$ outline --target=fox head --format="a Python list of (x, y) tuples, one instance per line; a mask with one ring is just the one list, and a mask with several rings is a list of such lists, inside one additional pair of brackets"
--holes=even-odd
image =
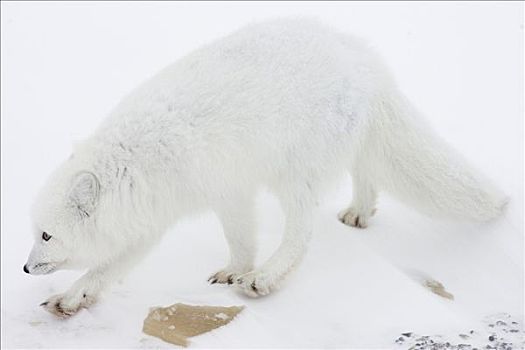
[(61, 167), (49, 180), (37, 197), (33, 209), (33, 215), (35, 242), (23, 270), (31, 274), (47, 274), (60, 269), (69, 269), (90, 267), (97, 259), (97, 238), (95, 234), (98, 207), (101, 193), (99, 180), (95, 174), (89, 171), (76, 171), (67, 169), (71, 167)]

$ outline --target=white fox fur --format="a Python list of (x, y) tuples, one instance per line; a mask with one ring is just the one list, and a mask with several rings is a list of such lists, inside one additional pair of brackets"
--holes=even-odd
[[(346, 224), (365, 228), (374, 211), (378, 190), (386, 190), (407, 203), (427, 212), (451, 217), (484, 220), (496, 217), (503, 211), (505, 197), (484, 180), (425, 126), (419, 115), (402, 96), (380, 58), (360, 41), (309, 20), (278, 20), (248, 26), (184, 57), (143, 84), (122, 101), (93, 135), (75, 149), (74, 154), (56, 170), (36, 200), (34, 215), (37, 239), (25, 269), (32, 274), (48, 273), (61, 268), (89, 268), (88, 272), (65, 293), (50, 298), (44, 305), (49, 311), (65, 317), (94, 302), (101, 290), (135, 262), (180, 218), (194, 212), (213, 209), (222, 222), (231, 253), (231, 264), (210, 277), (211, 282), (234, 284), (251, 296), (264, 295), (272, 291), (304, 255), (312, 230), (311, 219), (316, 200), (327, 185), (348, 172), (352, 175), (354, 191), (352, 204), (338, 216)], [(279, 198), (286, 215), (285, 230), (281, 245), (269, 260), (257, 268), (253, 267), (255, 251), (254, 195), (262, 185), (267, 187)], [(43, 231), (52, 236), (48, 241), (42, 239)]]

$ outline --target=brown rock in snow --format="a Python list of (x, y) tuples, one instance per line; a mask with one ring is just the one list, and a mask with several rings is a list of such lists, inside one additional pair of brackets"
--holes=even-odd
[(187, 337), (191, 337), (208, 332), (229, 323), (244, 307), (240, 306), (223, 307), (217, 306), (196, 306), (177, 303), (167, 307), (162, 307), (152, 308), (144, 321), (143, 332), (149, 335), (157, 337), (167, 342), (178, 345), (184, 346), (188, 345)]

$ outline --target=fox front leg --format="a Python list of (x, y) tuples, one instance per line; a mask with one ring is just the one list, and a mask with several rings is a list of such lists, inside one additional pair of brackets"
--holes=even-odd
[(96, 270), (92, 270), (83, 275), (69, 290), (64, 293), (52, 296), (42, 303), (40, 305), (44, 307), (45, 310), (61, 318), (67, 318), (77, 313), (82, 308), (86, 308), (95, 303), (102, 288), (108, 282), (104, 281), (104, 271)]
[(61, 318), (67, 318), (75, 314), (82, 308), (87, 308), (96, 302), (101, 292), (115, 281), (120, 278), (137, 262), (145, 255), (149, 247), (144, 246), (133, 250), (133, 249), (108, 264), (101, 265), (88, 271), (78, 280), (73, 284), (71, 288), (64, 293), (52, 296), (41, 304), (47, 311)]

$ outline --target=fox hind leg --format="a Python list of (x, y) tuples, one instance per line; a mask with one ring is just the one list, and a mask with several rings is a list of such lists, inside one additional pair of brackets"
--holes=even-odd
[(377, 199), (377, 188), (373, 181), (372, 176), (363, 169), (353, 169), (351, 172), (352, 176), (353, 192), (353, 196), (351, 204), (345, 209), (339, 212), (338, 217), (341, 222), (349, 226), (361, 228), (367, 228), (370, 217), (374, 215), (376, 211), (375, 207)]

